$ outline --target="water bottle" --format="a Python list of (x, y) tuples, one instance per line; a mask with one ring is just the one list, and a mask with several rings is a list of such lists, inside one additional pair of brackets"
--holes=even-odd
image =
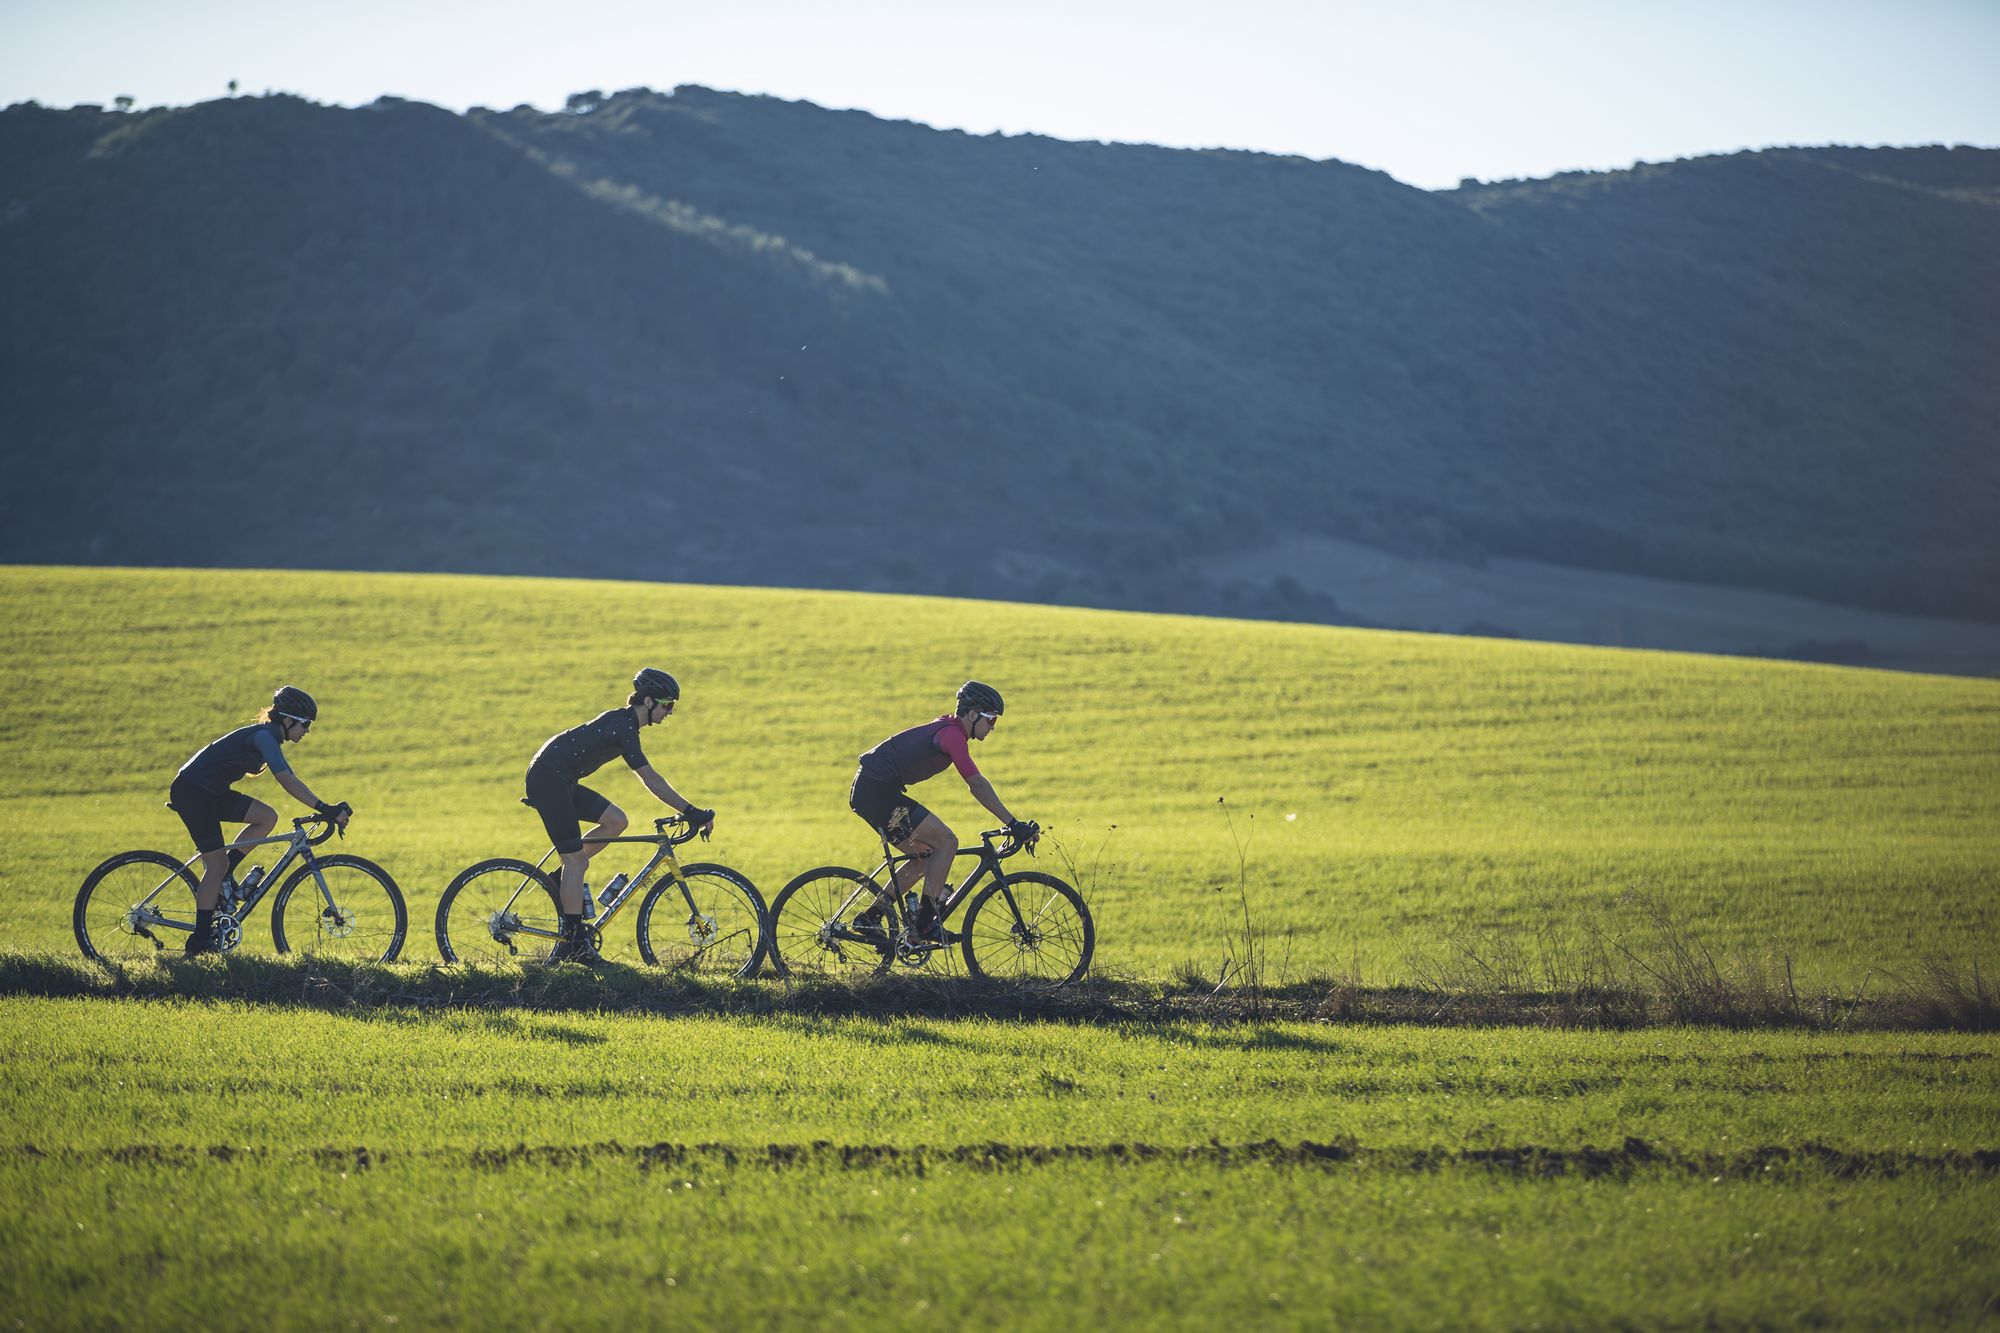
[(241, 882), (238, 888), (240, 894), (246, 895), (260, 883), (265, 869), (261, 866), (254, 866)]
[(912, 890), (906, 893), (904, 901), (904, 908), (906, 917), (910, 922), (915, 922), (922, 900), (922, 896), (920, 892)]
[(598, 909), (587, 882), (583, 887), (583, 902), (582, 917), (587, 920), (596, 917)]
[(602, 904), (607, 909), (614, 907), (623, 898), (628, 877), (622, 872), (614, 876), (605, 887), (602, 897)]

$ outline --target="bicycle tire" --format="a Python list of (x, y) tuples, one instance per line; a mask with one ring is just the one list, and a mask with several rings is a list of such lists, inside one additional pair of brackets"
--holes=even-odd
[[(756, 975), (767, 948), (768, 918), (760, 893), (746, 875), (716, 863), (696, 863), (681, 867), (680, 873), (694, 899), (695, 910), (706, 919), (703, 923), (679, 920), (655, 942), (653, 926), (656, 903), (671, 892), (676, 911), (686, 905), (677, 882), (670, 874), (654, 884), (641, 904), (635, 925), (639, 951), (647, 964), (703, 972), (716, 972), (740, 979)], [(728, 945), (747, 927), (749, 942), (746, 953)], [(680, 934), (688, 936), (686, 944), (678, 943)], [(708, 943), (697, 937), (706, 934)]]
[[(839, 909), (858, 885), (888, 900), (880, 885), (869, 876), (848, 868), (827, 866), (799, 874), (780, 891), (769, 910), (768, 958), (779, 977), (808, 976), (854, 977), (887, 973), (896, 958), (895, 948), (888, 946), (900, 927), (900, 911), (891, 899), (885, 903), (885, 940), (880, 946), (848, 934), (844, 926), (833, 926)], [(857, 900), (856, 911), (868, 900)]]
[[(123, 878), (116, 885), (110, 882), (124, 867), (145, 864), (167, 872), (158, 878), (138, 880), (133, 894), (148, 883), (163, 886), (176, 878), (185, 892), (184, 899), (174, 890), (172, 901), (156, 911), (185, 913), (189, 926), (165, 926), (183, 936), (192, 925), (197, 881), (182, 863), (161, 852), (138, 850), (117, 854), (96, 866), (81, 884), (73, 906), (73, 933), (85, 957), (96, 961), (115, 962), (155, 956), (167, 950), (166, 940), (122, 928), (139, 902), (123, 892)], [(93, 918), (100, 924), (93, 931)]]
[[(560, 920), (555, 886), (544, 873), (520, 859), (494, 858), (466, 868), (444, 890), (435, 913), (434, 932), (440, 955), (446, 963), (468, 960), (460, 956), (491, 959), (518, 956), (521, 947), (514, 942), (522, 937), (541, 954), (553, 945)], [(511, 912), (518, 924), (549, 932), (545, 944), (537, 934), (517, 934), (495, 926), (496, 912)], [(528, 911), (516, 911), (522, 892), (538, 886), (547, 903), (537, 897)], [(516, 877), (511, 887), (503, 877), (482, 888), (479, 881), (492, 874)], [(455, 913), (461, 920), (459, 939), (455, 945), (451, 923)], [(503, 906), (493, 907), (496, 896)]]
[[(336, 854), (302, 865), (289, 876), (274, 898), (271, 921), (274, 945), (280, 954), (296, 951), (311, 956), (361, 962), (393, 962), (398, 956), (406, 937), (408, 922), (407, 904), (393, 878), (377, 864), (355, 855)], [(324, 906), (317, 893), (319, 882), (312, 874), (316, 866), (323, 876), (330, 872), (356, 872), (338, 877), (345, 882), (338, 892), (330, 885), (328, 891), (337, 900)], [(302, 901), (306, 909), (287, 926), (288, 913), (299, 885), (310, 884), (314, 893)], [(371, 880), (387, 900), (386, 919), (383, 907), (366, 883)]]
[[(972, 899), (962, 922), (962, 952), (968, 971), (975, 978), (1030, 983), (1054, 988), (1069, 984), (1085, 974), (1094, 951), (1094, 923), (1086, 903), (1073, 887), (1056, 877), (1036, 870), (1001, 876)], [(1016, 907), (1010, 908), (1002, 888), (1011, 892)], [(1002, 915), (999, 920), (990, 915), (997, 909)], [(989, 915), (982, 927), (982, 911)]]

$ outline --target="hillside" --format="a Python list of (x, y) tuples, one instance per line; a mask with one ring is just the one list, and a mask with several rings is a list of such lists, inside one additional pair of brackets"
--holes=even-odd
[[(619, 702), (640, 659), (670, 665), (686, 688), (683, 708), (644, 738), (649, 756), (680, 790), (723, 813), (708, 855), (747, 872), (769, 896), (803, 869), (868, 857), (871, 837), (844, 805), (855, 756), (895, 728), (933, 715), (972, 674), (1003, 686), (1009, 709), (976, 758), (1006, 801), (1054, 831), (1040, 861), (1089, 889), (1099, 923), (1097, 964), (1111, 974), (1163, 979), (1185, 963), (1214, 974), (1242, 922), (1241, 887), (1276, 959), (1295, 974), (1359, 965), (1372, 983), (1405, 978), (1450, 938), (1643, 927), (1634, 891), (1684, 914), (1721, 958), (1790, 956), (1802, 987), (1858, 985), (1871, 966), (1906, 968), (1938, 952), (1992, 969), (2000, 935), (2000, 683), (1812, 666), (1331, 628), (844, 593), (443, 576), (13, 567), (0, 573), (0, 730), (11, 760), (0, 776), (0, 934), (15, 948), (71, 950), (69, 902), (88, 869), (116, 849), (180, 845), (186, 834), (161, 803), (171, 773), (195, 748), (254, 712), (281, 678), (316, 692), (322, 722), (292, 756), (313, 788), (360, 811), (345, 848), (381, 861), (411, 900), (410, 958), (436, 957), (427, 929), (440, 891), (457, 870), (488, 855), (540, 855), (540, 824), (516, 803), (527, 760), (545, 737)], [(940, 777), (922, 797), (961, 833), (991, 826), (961, 785)], [(607, 768), (598, 787), (636, 816), (652, 804), (633, 780)], [(894, 631), (912, 622), (932, 627), (914, 644)], [(285, 805), (267, 777), (247, 788)]]
[(21, 106), (0, 113), (1, 486), (25, 499), (0, 537), (0, 560), (448, 570), (914, 591), (1314, 620), (1412, 623), (1271, 562), (1298, 542), (1346, 541), (1472, 568), (1503, 559), (1783, 593), (1909, 614), (2000, 620), (2000, 467), (1989, 426), (2000, 414), (2000, 151), (1792, 149), (1430, 194), (1339, 162), (955, 133), (694, 87), (621, 93), (572, 112), (448, 112), (392, 99), (351, 111), (276, 96), (125, 115)]

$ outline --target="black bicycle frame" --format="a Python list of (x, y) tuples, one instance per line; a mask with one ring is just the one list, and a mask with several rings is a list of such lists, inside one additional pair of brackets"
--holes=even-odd
[[(1006, 830), (992, 830), (982, 834), (979, 848), (959, 848), (953, 859), (969, 856), (978, 858), (980, 864), (948, 894), (940, 910), (939, 920), (948, 920), (952, 912), (971, 895), (973, 890), (988, 873), (1002, 881), (1004, 894), (1004, 878), (999, 862), (1020, 849), (1019, 844), (1003, 855), (992, 844), (991, 839), (1006, 836)], [(883, 838), (884, 862), (867, 877), (878, 888), (878, 897), (894, 897), (896, 872), (904, 866), (923, 861), (927, 857), (898, 851)], [(841, 904), (834, 916), (843, 920), (862, 890), (858, 889)], [(1009, 893), (1009, 907), (1019, 913)]]

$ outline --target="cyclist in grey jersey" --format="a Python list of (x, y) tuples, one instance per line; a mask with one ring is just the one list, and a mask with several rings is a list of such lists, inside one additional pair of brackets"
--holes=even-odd
[(301, 741), (317, 719), (317, 703), (304, 690), (282, 685), (255, 722), (227, 734), (201, 749), (181, 767), (171, 785), (167, 805), (182, 819), (202, 860), (202, 875), (195, 894), (196, 922), (184, 949), (189, 956), (214, 951), (213, 920), (228, 881), (247, 852), (243, 847), (225, 846), (221, 823), (244, 823), (242, 839), (253, 842), (270, 834), (279, 816), (269, 805), (233, 788), (235, 783), (268, 768), (277, 782), (292, 796), (345, 828), (350, 814), (346, 807), (321, 801), (292, 770), (280, 746)]

